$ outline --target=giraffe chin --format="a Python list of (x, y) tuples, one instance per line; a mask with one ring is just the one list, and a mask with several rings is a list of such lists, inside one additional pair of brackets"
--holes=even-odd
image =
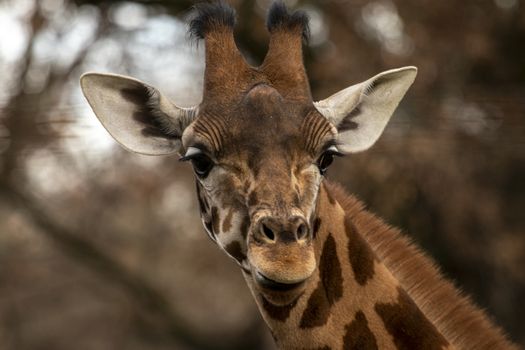
[(262, 295), (267, 301), (276, 306), (283, 306), (288, 305), (294, 302), (303, 294), (306, 287), (306, 280), (293, 283), (281, 283), (270, 279), (266, 277), (258, 271), (256, 270), (253, 278), (256, 285)]

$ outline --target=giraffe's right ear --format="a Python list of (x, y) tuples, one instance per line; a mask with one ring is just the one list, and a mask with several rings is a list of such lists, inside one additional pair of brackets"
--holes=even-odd
[(172, 103), (155, 88), (133, 78), (116, 75), (93, 73), (86, 73), (81, 77), (80, 82), (83, 93), (97, 117), (109, 133), (125, 148), (134, 152), (149, 155), (164, 155), (180, 151), (182, 135), (185, 129), (195, 118), (197, 114), (197, 107), (189, 108), (180, 108)]

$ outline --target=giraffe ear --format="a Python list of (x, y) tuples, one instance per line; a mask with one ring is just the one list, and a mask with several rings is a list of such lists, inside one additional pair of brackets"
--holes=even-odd
[(322, 101), (315, 103), (316, 108), (338, 129), (339, 151), (346, 153), (352, 153), (366, 150), (374, 144), (382, 133), (391, 116), (408, 89), (412, 84), (417, 73), (417, 67), (406, 67), (383, 72), (362, 83), (351, 86)]
[(189, 108), (180, 108), (172, 103), (155, 88), (133, 78), (116, 75), (93, 73), (87, 73), (81, 77), (80, 82), (83, 93), (97, 117), (106, 129), (122, 146), (133, 152), (150, 155), (164, 155), (180, 151), (182, 134), (187, 126), (194, 120), (197, 113), (197, 107)]

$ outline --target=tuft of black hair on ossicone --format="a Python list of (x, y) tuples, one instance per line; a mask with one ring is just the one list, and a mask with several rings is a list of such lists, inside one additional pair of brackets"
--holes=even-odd
[(191, 37), (203, 39), (208, 32), (222, 26), (232, 28), (235, 26), (236, 19), (236, 12), (231, 6), (220, 1), (208, 3), (199, 3), (193, 6), (193, 13), (189, 26), (189, 32)]
[(271, 34), (274, 30), (283, 29), (288, 29), (290, 30), (298, 28), (302, 28), (302, 35), (304, 40), (308, 41), (310, 35), (309, 22), (309, 18), (307, 14), (303, 11), (297, 11), (290, 13), (287, 8), (283, 1), (275, 1), (271, 6), (268, 13), (267, 22), (267, 27)]

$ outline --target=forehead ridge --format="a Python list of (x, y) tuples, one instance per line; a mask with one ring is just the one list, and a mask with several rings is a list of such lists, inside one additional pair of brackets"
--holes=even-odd
[(314, 153), (320, 141), (333, 130), (331, 125), (316, 109), (312, 103), (286, 99), (276, 88), (265, 82), (260, 82), (255, 84), (234, 103), (229, 106), (221, 105), (207, 105), (196, 121), (194, 129), (199, 136), (206, 139), (216, 153), (227, 155), (232, 153), (247, 152), (251, 154), (261, 156), (264, 152), (305, 150), (310, 153)]

